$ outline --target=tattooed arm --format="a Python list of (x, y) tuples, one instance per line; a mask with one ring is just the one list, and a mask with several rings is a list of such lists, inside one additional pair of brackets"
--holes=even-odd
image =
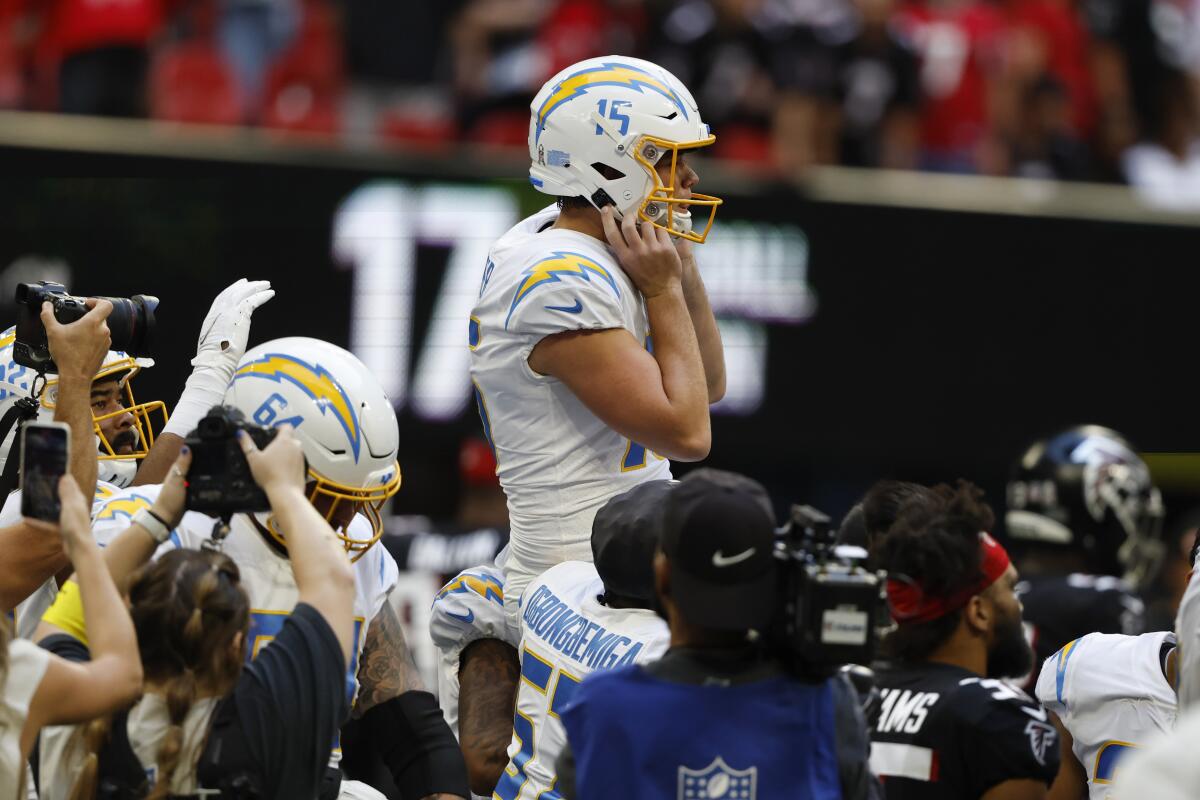
[(477, 795), (491, 796), (508, 761), (506, 750), (512, 738), (514, 708), (520, 672), (519, 658), (516, 649), (501, 640), (486, 638), (472, 642), (464, 649), (460, 658), (459, 681), (459, 739), (466, 763), (471, 790)]
[(362, 653), (358, 676), (360, 689), (352, 715), (361, 719), (371, 733), (383, 762), (404, 797), (419, 797), (423, 800), (461, 800), (467, 796), (466, 772), (461, 752), (432, 694), (425, 691), (412, 654), (407, 643), (396, 611), (389, 600), (370, 624)]
[(361, 661), (357, 676), (360, 688), (352, 714), (356, 718), (360, 717), (373, 707), (407, 691), (423, 689), (423, 684), (412, 653), (406, 641), (397, 612), (388, 599), (369, 626), (361, 655)]

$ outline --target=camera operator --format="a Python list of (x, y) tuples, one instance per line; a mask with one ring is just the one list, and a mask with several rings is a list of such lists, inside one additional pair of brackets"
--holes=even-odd
[(887, 800), (1042, 800), (1059, 767), (1059, 738), (1044, 709), (1022, 692), (999, 679), (1027, 674), (1032, 664), (1032, 652), (1023, 632), (1020, 601), (1014, 593), (1018, 575), (1003, 547), (986, 533), (995, 521), (978, 488), (962, 481), (956, 490), (942, 485), (928, 495), (915, 493), (902, 506), (893, 525), (874, 542), (872, 554), (878, 565), (888, 571), (887, 596), (896, 628), (883, 639), (883, 654), (892, 661), (875, 668), (882, 698), (879, 716), (872, 732), (871, 769), (883, 779)]
[(71, 475), (63, 475), (57, 488), (61, 506), (59, 525), (37, 521), (27, 523), (67, 552), (76, 567), (82, 613), (91, 622), (95, 657), (89, 664), (76, 664), (53, 655), (24, 640), (9, 640), (6, 626), (0, 625), (0, 770), (0, 797), (25, 798), (27, 792), (26, 763), (42, 726), (83, 722), (111, 712), (133, 700), (142, 689), (142, 670), (137, 655), (137, 642), (133, 625), (91, 534), (86, 498)]
[(855, 691), (843, 677), (808, 682), (789, 672), (778, 658), (766, 653), (750, 634), (767, 630), (778, 604), (775, 520), (765, 490), (753, 480), (728, 472), (700, 468), (683, 479), (664, 501), (661, 545), (654, 564), (659, 607), (670, 626), (670, 649), (660, 661), (590, 675), (575, 692), (575, 700), (561, 714), (570, 747), (559, 760), (559, 785), (564, 798), (655, 797), (795, 797), (799, 786), (808, 798), (866, 798), (878, 796), (878, 786), (867, 769), (868, 740)]
[[(132, 796), (182, 794), (219, 789), (222, 797), (313, 798), (320, 786), (331, 741), (349, 710), (344, 673), (353, 653), (355, 579), (349, 560), (329, 524), (306, 499), (304, 457), (300, 442), (286, 425), (262, 452), (245, 433), (239, 437), (255, 481), (263, 489), (288, 544), (291, 568), (298, 588), (298, 602), (269, 647), (243, 668), (250, 624), (250, 605), (237, 567), (229, 557), (209, 550), (174, 550), (145, 566), (161, 542), (137, 521), (106, 547), (105, 557), (117, 585), (127, 585), (146, 678), (146, 694), (127, 712), (84, 729), (58, 728), (43, 731), (40, 754), (41, 799), (68, 798), (80, 780), (90, 796), (97, 784), (123, 788)], [(153, 517), (174, 528), (184, 516), (185, 480), (192, 453), (185, 448), (150, 510)], [(77, 661), (87, 660), (87, 646), (70, 634), (56, 633), (42, 640), (43, 647)], [(99, 755), (94, 768), (85, 768), (92, 753)], [(89, 624), (89, 647), (95, 640)]]
[[(86, 315), (67, 325), (58, 323), (48, 302), (42, 305), (41, 318), (46, 330), (49, 346), (58, 366), (58, 400), (54, 412), (54, 419), (67, 424), (71, 431), (71, 444), (67, 468), (86, 497), (92, 496), (96, 482), (98, 465), (90, 398), (93, 378), (108, 351), (111, 341), (106, 320), (113, 308), (107, 300), (92, 300)], [(52, 576), (71, 566), (61, 542), (23, 520), (0, 527), (0, 610), (10, 612)], [(19, 514), (19, 496), (14, 493), (4, 499), (0, 517), (11, 518)], [(17, 458), (17, 433), (14, 429), (13, 445), (10, 449), (9, 458)]]

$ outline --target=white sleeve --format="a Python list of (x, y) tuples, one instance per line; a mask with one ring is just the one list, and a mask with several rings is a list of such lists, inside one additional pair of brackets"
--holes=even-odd
[(1193, 570), (1187, 587), (1180, 603), (1175, 624), (1175, 630), (1179, 646), (1178, 685), (1177, 694), (1180, 713), (1200, 701), (1200, 570)]
[(592, 259), (571, 254), (557, 254), (560, 258), (540, 261), (523, 271), (513, 290), (505, 324), (508, 332), (523, 334), (536, 339), (565, 331), (628, 328), (631, 323), (626, 320), (621, 301), (622, 286), (612, 273), (617, 267), (604, 266)]
[(356, 584), (362, 606), (366, 609), (369, 620), (374, 620), (388, 601), (388, 596), (399, 580), (399, 572), (395, 561), (388, 550), (378, 542), (366, 552), (363, 557), (354, 563), (356, 575)]
[[(116, 493), (93, 508), (92, 532), (97, 544), (102, 547), (106, 546), (131, 524), (133, 515), (138, 511), (153, 506), (161, 486), (148, 485), (128, 488)], [(173, 548), (199, 549), (203, 541), (209, 538), (214, 520), (204, 515), (190, 511), (185, 513), (180, 524), (170, 532), (170, 537), (156, 550), (155, 559)]]
[(1062, 700), (1058, 695), (1058, 670), (1062, 656), (1061, 650), (1045, 660), (1038, 676), (1034, 692), (1036, 698), (1043, 706), (1061, 717), (1064, 707)]
[(157, 487), (133, 487), (113, 494), (93, 508), (93, 535), (98, 544), (102, 547), (106, 546), (122, 532), (131, 525), (133, 516), (138, 510), (150, 508), (157, 497)]
[(485, 638), (501, 639), (516, 647), (520, 642), (512, 640), (504, 607), (504, 574), (493, 565), (465, 569), (438, 592), (433, 603), (430, 622), (430, 635), (438, 649), (456, 663), (461, 652), (471, 642)]

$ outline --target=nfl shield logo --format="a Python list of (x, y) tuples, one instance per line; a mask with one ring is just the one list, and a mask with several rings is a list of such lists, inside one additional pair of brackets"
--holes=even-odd
[(719, 755), (711, 764), (699, 770), (694, 770), (681, 766), (678, 771), (678, 800), (756, 800), (757, 767), (752, 767), (742, 770), (733, 770)]

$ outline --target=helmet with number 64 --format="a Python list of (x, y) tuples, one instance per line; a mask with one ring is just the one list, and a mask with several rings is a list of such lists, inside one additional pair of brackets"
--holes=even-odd
[[(398, 490), (402, 479), (396, 458), (398, 447), (398, 424), (390, 400), (368, 368), (353, 354), (327, 342), (303, 336), (273, 340), (249, 350), (240, 360), (223, 402), (240, 410), (249, 422), (266, 426), (292, 425), (308, 462), (308, 490), (310, 502), (329, 520), (355, 560), (379, 540), (383, 532), (382, 507)], [(371, 523), (370, 531), (355, 532), (350, 524), (359, 513)], [(270, 516), (264, 522), (271, 535), (281, 542), (285, 541)]]

